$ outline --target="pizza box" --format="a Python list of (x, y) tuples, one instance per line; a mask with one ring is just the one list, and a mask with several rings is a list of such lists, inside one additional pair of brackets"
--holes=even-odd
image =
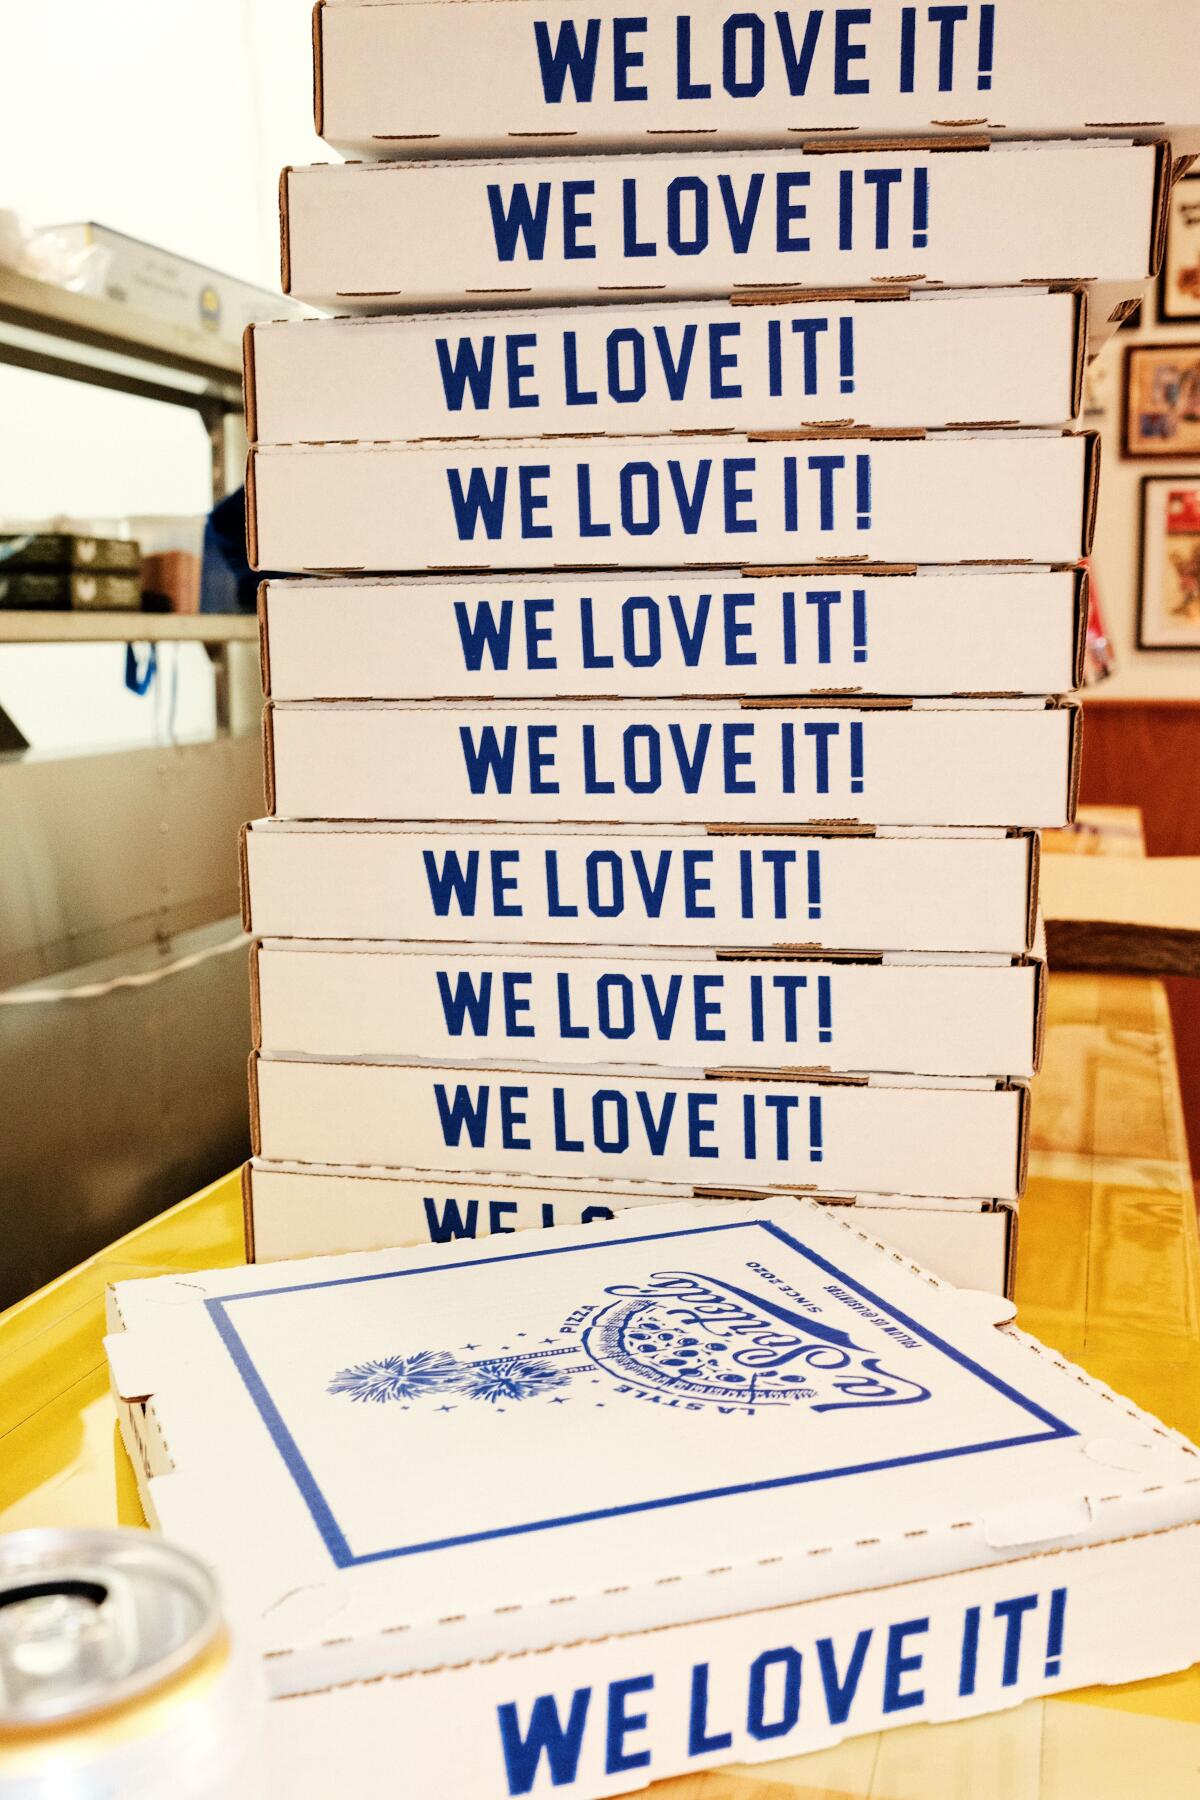
[(1080, 685), (1088, 608), (1086, 574), (1080, 568), (908, 568), (887, 572), (810, 568), (770, 574), (706, 571), (508, 577), (484, 575), (401, 580), (272, 579), (261, 585), (259, 608), (264, 692), (276, 699), (438, 699), (657, 697), (793, 694), (1056, 694)]
[(340, 318), (251, 326), (245, 340), (248, 431), (259, 444), (530, 436), (586, 432), (625, 437), (677, 432), (841, 426), (1061, 425), (1077, 416), (1087, 342), (1087, 304), (1083, 289), (991, 291), (898, 290), (887, 295), (731, 303), (631, 304), (370, 319)]
[(553, 823), (843, 823), (1061, 827), (1074, 817), (1080, 733), (1079, 707), (1049, 700), (974, 701), (958, 699), (845, 704), (690, 702), (513, 703), (504, 707), (413, 702), (271, 703), (264, 714), (267, 810), (294, 819)]
[(891, 951), (831, 958), (802, 953), (573, 947), (417, 944), (269, 939), (251, 950), (253, 1044), (268, 1054), (444, 1061), (509, 1061), (576, 1067), (605, 1062), (842, 1073), (877, 1071), (956, 1076), (1033, 1076), (1039, 1063), (1045, 996), (1045, 964), (1033, 957), (941, 956)]
[(1190, 71), (1200, 60), (1200, 21), (1191, 0), (1155, 0), (1140, 9), (1079, 0), (1008, 0), (946, 10), (913, 6), (732, 9), (722, 0), (692, 0), (631, 14), (623, 0), (512, 0), (504, 6), (446, 0), (321, 0), (314, 13), (315, 115), (317, 133), (350, 156), (379, 157), (602, 149), (770, 145), (802, 138), (846, 143), (863, 134), (950, 136), (965, 130), (1035, 135), (1111, 133), (1170, 137), (1178, 154), (1200, 151), (1195, 90)]
[(1136, 297), (1161, 260), (1172, 152), (1165, 142), (1136, 143), (1123, 134), (1092, 140), (990, 140), (970, 133), (937, 141), (834, 143), (804, 136), (789, 149), (659, 151), (651, 155), (523, 155), (518, 158), (327, 164), (285, 168), (280, 182), (283, 292), (326, 311), (394, 312), (612, 300), (726, 299), (737, 294), (898, 284), (957, 287), (1088, 282), (1100, 319)]
[(265, 819), (247, 826), (240, 841), (244, 928), (256, 936), (290, 938), (408, 939), (421, 941), (733, 947), (747, 949), (863, 950), (877, 948), (1023, 955), (1033, 946), (1039, 865), (1037, 836), (1017, 831), (885, 828), (765, 831), (754, 827), (608, 826), (602, 832), (569, 826), (542, 828), (336, 824)]
[(1011, 431), (738, 437), (534, 439), (477, 443), (307, 444), (256, 447), (247, 464), (247, 529), (251, 565), (272, 571), (441, 572), (462, 569), (560, 570), (572, 567), (785, 566), (808, 563), (1072, 563), (1091, 547), (1100, 457), (1094, 433)]
[[(701, 1188), (680, 1184), (487, 1175), (462, 1181), (445, 1173), (272, 1162), (257, 1157), (243, 1165), (242, 1182), (247, 1261), (265, 1263), (304, 1256), (342, 1254), (414, 1244), (440, 1244), (530, 1229), (608, 1221), (628, 1209), (696, 1199), (707, 1203), (764, 1200), (772, 1190)], [(848, 1209), (844, 1217), (859, 1230), (956, 1285), (1002, 1294), (1012, 1292), (1017, 1234), (1017, 1208), (1014, 1202), (880, 1195), (812, 1196), (823, 1205)]]
[(1012, 1326), (1009, 1301), (946, 1286), (860, 1235), (841, 1210), (781, 1197), (755, 1207), (667, 1206), (598, 1225), (520, 1234), (502, 1248), (472, 1242), (123, 1282), (110, 1291), (107, 1349), (122, 1431), (151, 1523), (216, 1569), (234, 1625), (262, 1655), (272, 1759), (285, 1793), (391, 1799), (399, 1760), (412, 1792), (498, 1800), (519, 1794), (619, 1795), (669, 1775), (814, 1751), (857, 1733), (981, 1714), (1071, 1689), (1183, 1670), (1200, 1655), (1200, 1464), (1196, 1447)]
[(490, 1172), (777, 1186), (829, 1193), (868, 1192), (1012, 1200), (1023, 1190), (1028, 1144), (1028, 1087), (1016, 1080), (873, 1074), (838, 1076), (592, 1064), (585, 1070), (459, 1062), (454, 1066), (384, 1059), (338, 1060), (254, 1054), (250, 1060), (252, 1154), (275, 1161), (444, 1169), (460, 1177)]

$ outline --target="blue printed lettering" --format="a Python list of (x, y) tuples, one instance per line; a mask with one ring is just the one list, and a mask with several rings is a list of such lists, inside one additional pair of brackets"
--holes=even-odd
[(441, 1244), (462, 1238), (474, 1239), (477, 1235), (479, 1201), (473, 1199), (467, 1202), (465, 1214), (461, 1211), (457, 1200), (447, 1195), (439, 1215), (437, 1201), (431, 1196), (425, 1196), (423, 1201), (430, 1242)]
[(494, 541), (502, 535), (504, 519), (508, 471), (502, 464), (495, 471), (492, 485), (488, 484), (487, 472), (481, 467), (471, 467), (464, 490), (462, 472), (450, 467), (446, 472), (450, 490), (456, 530), (460, 541), (470, 541), (474, 539), (478, 525), (482, 523), (486, 537)]
[(928, 1633), (929, 1618), (920, 1618), (888, 1626), (883, 1691), (882, 1710), (886, 1713), (915, 1708), (923, 1704), (925, 1697), (924, 1688), (902, 1688), (903, 1677), (920, 1669), (924, 1660), (923, 1653), (905, 1654), (905, 1645), (908, 1638)]
[[(782, 1737), (794, 1730), (800, 1714), (802, 1660), (800, 1652), (790, 1645), (764, 1652), (754, 1659), (750, 1667), (747, 1730), (758, 1742)], [(774, 1697), (776, 1716), (768, 1718), (768, 1678), (774, 1670), (780, 1673), (771, 1686), (782, 1690)]]
[(466, 853), (466, 868), (458, 852), (447, 851), (439, 868), (435, 853), (427, 849), (422, 852), (423, 865), (435, 917), (446, 918), (455, 906), (465, 918), (475, 915), (480, 854), (475, 849)]
[(549, 23), (542, 21), (534, 21), (534, 33), (544, 98), (550, 104), (561, 104), (569, 77), (576, 101), (589, 102), (593, 97), (601, 26), (600, 19), (588, 19), (582, 45), (574, 21), (567, 19), (560, 24), (557, 42), (551, 43)]
[(508, 600), (499, 602), (499, 621), (490, 602), (485, 599), (476, 604), (473, 621), (469, 615), (467, 603), (455, 600), (453, 609), (463, 653), (464, 665), (470, 673), (482, 670), (485, 652), (493, 669), (506, 670), (509, 666), (513, 604)]
[(487, 192), (496, 249), (499, 260), (505, 263), (514, 261), (522, 244), (531, 261), (544, 259), (549, 221), (551, 186), (549, 180), (537, 183), (537, 201), (531, 201), (529, 191), (524, 183), (514, 183), (507, 201), (499, 183), (488, 183)]
[(576, 1780), (591, 1695), (590, 1686), (573, 1692), (566, 1725), (562, 1722), (554, 1695), (539, 1695), (534, 1701), (527, 1730), (522, 1731), (516, 1705), (508, 1702), (498, 1706), (497, 1712), (509, 1794), (515, 1796), (531, 1793), (544, 1755), (552, 1784), (563, 1787)]
[(654, 1678), (650, 1674), (609, 1683), (608, 1695), (605, 1771), (611, 1775), (649, 1766), (651, 1759), (650, 1749), (629, 1750), (626, 1740), (631, 1733), (646, 1730), (648, 1719), (646, 1712), (630, 1713), (627, 1705), (629, 1696), (654, 1689)]
[(496, 337), (488, 333), (481, 340), (481, 348), (477, 350), (472, 339), (459, 337), (452, 361), (449, 340), (442, 338), (436, 339), (436, 350), (445, 401), (449, 412), (461, 412), (469, 388), (473, 406), (479, 410), (486, 410), (490, 403)]
[(486, 1036), (490, 1017), (492, 974), (487, 971), (480, 972), (478, 988), (470, 971), (460, 969), (453, 978), (453, 986), (449, 971), (438, 969), (435, 974), (446, 1030), (451, 1037), (461, 1037), (468, 1023), (475, 1036)]
[(455, 1148), (461, 1143), (464, 1129), (471, 1147), (479, 1149), (485, 1145), (490, 1095), (490, 1089), (486, 1086), (479, 1087), (474, 1094), (463, 1083), (455, 1086), (452, 1098), (448, 1096), (446, 1085), (438, 1081), (435, 1085), (435, 1097), (444, 1144)]
[(844, 1675), (839, 1677), (833, 1641), (828, 1638), (817, 1639), (815, 1646), (825, 1695), (827, 1713), (831, 1724), (842, 1724), (848, 1719), (859, 1684), (868, 1648), (874, 1632), (869, 1627), (858, 1632)]
[(645, 17), (618, 17), (613, 22), (614, 54), (614, 97), (618, 102), (648, 99), (648, 89), (643, 85), (635, 85), (630, 78), (632, 70), (644, 67), (645, 59), (644, 51), (632, 49), (630, 39), (636, 34), (645, 34), (648, 22)]

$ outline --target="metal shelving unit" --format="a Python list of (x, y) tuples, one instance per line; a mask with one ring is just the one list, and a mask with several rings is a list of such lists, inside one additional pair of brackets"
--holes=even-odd
[(71, 292), (0, 266), (0, 362), (10, 365), (191, 409), (200, 415), (212, 445), (213, 496), (216, 500), (238, 483), (245, 448), (240, 350), (201, 329), (175, 326), (102, 298)]
[[(50, 978), (54, 988), (100, 983), (100, 993), (84, 1001), (0, 1007), (0, 1091), (30, 1095), (24, 1131), (9, 1135), (0, 1155), (0, 1189), (19, 1193), (44, 1242), (64, 1242), (82, 1219), (97, 1240), (128, 1228), (244, 1153), (244, 1064), (249, 1038), (241, 957), (216, 954), (145, 989), (120, 985), (199, 945), (223, 945), (237, 933), (237, 831), (261, 806), (257, 621), (246, 615), (0, 609), (0, 646), (202, 643), (215, 668), (217, 735), (209, 740), (62, 755), (21, 753), (22, 738), (1, 710), (0, 775), (0, 989)], [(210, 448), (213, 500), (241, 484), (245, 447), (240, 348), (199, 328), (178, 327), (101, 298), (70, 292), (0, 267), (0, 364), (187, 409), (199, 417)], [(17, 1240), (13, 1252), (52, 1273), (53, 1258)]]
[(147, 613), (138, 611), (53, 611), (0, 609), (0, 645), (25, 644), (162, 642), (198, 642), (211, 647), (258, 640), (258, 625), (253, 615)]
[[(0, 363), (190, 409), (200, 417), (210, 443), (214, 502), (241, 483), (246, 449), (240, 348), (198, 328), (181, 327), (108, 300), (56, 287), (0, 265)], [(0, 611), (0, 644), (196, 641), (204, 644), (215, 666), (219, 732), (230, 731), (235, 678), (230, 646), (255, 640), (258, 630), (254, 619), (211, 615), (13, 611)]]

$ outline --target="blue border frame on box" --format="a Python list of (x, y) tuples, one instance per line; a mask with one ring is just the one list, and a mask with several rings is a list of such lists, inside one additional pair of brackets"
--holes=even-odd
[[(650, 1511), (975, 1454), (1075, 1436), (1076, 1430), (769, 1220), (748, 1220), (612, 1239), (595, 1236), (585, 1242), (302, 1283), (207, 1298), (205, 1306), (335, 1565), (344, 1568)], [(739, 1483), (485, 1529), (474, 1532), (355, 1554), (229, 1315), (235, 1304), (315, 1290), (397, 1279), (420, 1274), (451, 1274), (456, 1270), (532, 1257), (576, 1254), (619, 1245), (664, 1241), (743, 1230), (765, 1231), (789, 1248), (1041, 1422), (1045, 1429), (1000, 1439)]]

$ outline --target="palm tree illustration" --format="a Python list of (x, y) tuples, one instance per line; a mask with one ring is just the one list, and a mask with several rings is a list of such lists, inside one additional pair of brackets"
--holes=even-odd
[[(450, 1393), (494, 1404), (531, 1399), (569, 1385), (572, 1375), (587, 1372), (591, 1366), (576, 1344), (462, 1362), (447, 1351), (419, 1351), (406, 1355), (399, 1354), (352, 1365), (337, 1372), (327, 1389), (330, 1394), (347, 1396), (352, 1402), (382, 1404), (394, 1401), (413, 1401)], [(552, 1359), (575, 1357), (575, 1363), (564, 1368), (547, 1367)]]

